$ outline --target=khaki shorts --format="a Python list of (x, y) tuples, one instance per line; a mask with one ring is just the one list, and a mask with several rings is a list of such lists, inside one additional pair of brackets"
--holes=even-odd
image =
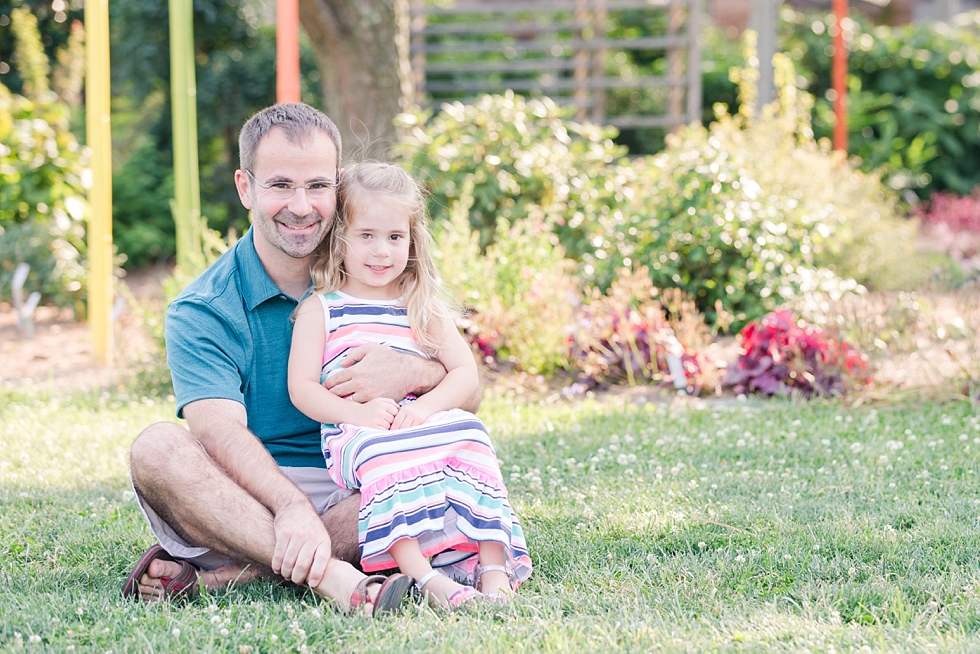
[[(186, 541), (154, 511), (134, 487), (138, 504), (152, 531), (164, 549), (175, 558), (187, 560), (202, 570), (210, 570), (235, 563), (233, 560), (224, 555), (204, 547), (196, 546)], [(300, 488), (310, 499), (318, 514), (322, 514), (339, 502), (353, 494), (353, 491), (338, 487), (325, 468), (301, 467), (284, 467), (280, 466), (280, 470)]]

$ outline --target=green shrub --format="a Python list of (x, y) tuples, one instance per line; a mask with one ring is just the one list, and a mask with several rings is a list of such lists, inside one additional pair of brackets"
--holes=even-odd
[(124, 160), (120, 169), (113, 177), (113, 217), (114, 241), (120, 251), (126, 254), (128, 266), (150, 265), (173, 256), (176, 250), (175, 224), (170, 204), (174, 195), (172, 163), (170, 154), (147, 142), (135, 150), (131, 156)]
[(473, 104), (447, 103), (437, 115), (417, 109), (398, 118), (403, 135), (393, 151), (403, 165), (426, 183), (431, 194), (430, 211), (435, 223), (446, 220), (454, 203), (460, 200), (464, 188), (473, 188), (469, 218), (471, 226), (480, 232), (480, 248), (487, 249), (501, 220), (506, 225), (524, 218), (533, 204), (555, 217), (555, 229), (570, 256), (578, 257), (586, 248), (586, 223), (613, 203), (623, 185), (610, 165), (625, 154), (625, 148), (613, 144), (614, 128), (572, 122), (569, 110), (559, 108), (551, 99), (525, 99), (510, 92), (504, 95), (486, 95)]
[[(939, 22), (926, 22), (897, 27), (873, 26), (856, 11), (849, 15), (853, 29), (844, 31), (849, 44), (848, 107), (849, 151), (862, 159), (862, 169), (869, 171), (883, 166), (886, 183), (894, 189), (928, 196), (936, 190), (950, 190), (966, 196), (980, 180), (980, 90), (980, 10), (958, 15), (951, 25)], [(833, 16), (824, 12), (801, 12), (783, 9), (783, 48), (801, 65), (811, 91), (817, 98), (813, 126), (818, 137), (831, 135), (835, 121), (831, 99), (830, 26), (835, 25)]]
[[(841, 275), (880, 285), (914, 258), (914, 225), (895, 218), (894, 199), (875, 177), (853, 170), (842, 158), (814, 140), (809, 123), (810, 98), (796, 88), (792, 65), (784, 56), (777, 61), (779, 101), (765, 108), (757, 119), (751, 118), (755, 97), (755, 71), (743, 71), (740, 80), (743, 114), (731, 117), (722, 110), (710, 130), (694, 125), (670, 137), (666, 151), (637, 173), (637, 184), (623, 208), (601, 216), (591, 237), (595, 250), (584, 257), (600, 283), (610, 284), (620, 266), (648, 265), (654, 286), (681, 288), (693, 297), (710, 322), (716, 322), (716, 303), (734, 315), (736, 329), (797, 295), (809, 278), (829, 276), (845, 288)], [(821, 275), (821, 267), (834, 271)]]
[(468, 220), (471, 197), (468, 183), (461, 191), (461, 199), (453, 203), (451, 217), (436, 226), (436, 254), (439, 270), (450, 291), (466, 310), (467, 332), (488, 352), (494, 350), (498, 359), (514, 364), (521, 370), (534, 374), (551, 373), (567, 365), (567, 342), (573, 307), (578, 297), (576, 286), (570, 275), (571, 262), (567, 261), (549, 224), (550, 220), (539, 207), (528, 206), (528, 217), (508, 225), (501, 221), (494, 241), (483, 256), (480, 252), (478, 231), (472, 229)]
[(10, 299), (10, 280), (17, 265), (23, 261), (32, 267), (24, 290), (41, 292), (43, 301), (80, 308), (88, 272), (84, 265), (86, 202), (82, 179), (85, 162), (82, 150), (68, 127), (69, 109), (48, 92), (36, 101), (14, 94), (0, 84), (0, 236), (0, 298)]

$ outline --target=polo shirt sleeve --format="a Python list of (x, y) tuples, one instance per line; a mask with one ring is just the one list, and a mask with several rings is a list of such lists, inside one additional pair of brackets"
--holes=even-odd
[(244, 404), (244, 380), (247, 363), (245, 338), (240, 325), (235, 325), (230, 318), (217, 311), (207, 303), (194, 299), (178, 299), (168, 308), (165, 326), (167, 362), (171, 372), (176, 402), (178, 418), (183, 418), (183, 408), (192, 402), (204, 399), (228, 399)]

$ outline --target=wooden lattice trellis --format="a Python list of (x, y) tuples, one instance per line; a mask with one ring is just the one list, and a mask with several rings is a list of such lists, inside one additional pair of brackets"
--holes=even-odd
[[(522, 94), (541, 94), (575, 108), (577, 117), (620, 127), (670, 127), (699, 120), (701, 109), (700, 51), (698, 41), (701, 0), (530, 0), (523, 2), (469, 0), (451, 3), (411, 0), (411, 59), (418, 105), (431, 106), (450, 100), (468, 100), (486, 93), (499, 93), (509, 89)], [(664, 75), (622, 75), (617, 69), (617, 53), (644, 51), (667, 58)], [(614, 89), (634, 89), (655, 99), (640, 112), (610, 112), (606, 93)], [(660, 11), (664, 30), (660, 35), (622, 36), (624, 21)], [(610, 25), (618, 26), (617, 34), (611, 33)]]

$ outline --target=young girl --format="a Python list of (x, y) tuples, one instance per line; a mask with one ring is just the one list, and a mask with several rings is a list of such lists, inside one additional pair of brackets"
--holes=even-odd
[[(440, 299), (440, 286), (431, 256), (423, 193), (408, 173), (395, 165), (374, 162), (360, 164), (343, 173), (338, 192), (338, 211), (333, 228), (322, 244), (313, 270), (314, 292), (297, 310), (287, 380), (292, 401), (303, 412), (322, 423), (322, 447), (331, 476), (341, 487), (360, 490), (359, 541), (364, 572), (396, 568), (411, 576), (432, 605), (454, 608), (480, 594), (501, 599), (531, 575), (531, 566), (523, 531), (509, 504), (496, 455), (485, 428), (475, 415), (456, 409), (478, 391), (478, 373), (472, 353), (455, 326), (448, 305)], [(441, 384), (422, 396), (397, 402), (383, 397), (361, 404), (333, 395), (321, 383), (338, 369), (348, 350), (369, 342), (438, 359), (448, 371)], [(428, 558), (450, 549), (479, 553), (475, 590), (433, 570)]]

